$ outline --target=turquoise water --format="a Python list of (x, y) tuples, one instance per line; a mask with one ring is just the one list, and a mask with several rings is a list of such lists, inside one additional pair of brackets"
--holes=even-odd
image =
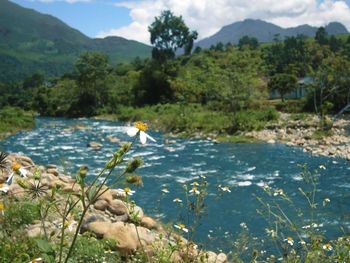
[[(328, 168), (318, 174), (319, 182), (317, 196), (319, 207), (318, 221), (313, 222), (324, 224), (319, 230), (328, 238), (333, 238), (342, 233), (341, 227), (348, 234), (350, 218), (350, 166), (346, 160), (314, 157), (298, 148), (277, 144), (217, 144), (204, 140), (174, 139), (176, 144), (164, 145), (165, 139), (160, 133), (149, 132), (158, 142), (150, 142), (144, 146), (137, 143), (131, 152), (131, 156), (141, 156), (146, 164), (137, 172), (143, 176), (144, 188), (136, 189), (135, 200), (144, 209), (146, 213), (159, 218), (166, 222), (170, 222), (179, 215), (179, 207), (172, 201), (176, 196), (184, 200), (183, 184), (199, 180), (199, 175), (205, 175), (209, 184), (210, 194), (207, 199), (206, 213), (194, 238), (212, 249), (220, 248), (229, 251), (231, 247), (227, 240), (231, 240), (241, 231), (240, 223), (245, 222), (251, 232), (260, 239), (266, 237), (265, 230), (267, 223), (255, 210), (260, 207), (254, 195), (267, 197), (261, 187), (264, 183), (276, 188), (281, 188), (296, 201), (306, 214), (308, 207), (299, 194), (298, 187), (304, 187), (297, 164), (308, 163), (311, 169), (317, 168), (322, 164)], [(37, 128), (31, 131), (18, 133), (0, 143), (0, 150), (28, 155), (38, 164), (57, 164), (59, 169), (72, 173), (81, 165), (89, 165), (89, 175), (93, 176), (117, 148), (117, 144), (109, 142), (106, 138), (109, 134), (124, 141), (131, 141), (121, 123), (83, 119), (68, 120), (62, 119), (37, 118)], [(232, 191), (218, 198), (216, 193), (218, 184), (228, 185)], [(104, 144), (100, 152), (86, 147), (91, 140)], [(170, 192), (158, 200), (163, 187), (168, 187)], [(68, 129), (75, 124), (86, 125), (87, 129)], [(330, 198), (331, 202), (326, 207), (322, 207), (323, 198)], [(187, 222), (187, 215), (180, 213), (180, 221)], [(207, 234), (219, 240), (211, 242)]]

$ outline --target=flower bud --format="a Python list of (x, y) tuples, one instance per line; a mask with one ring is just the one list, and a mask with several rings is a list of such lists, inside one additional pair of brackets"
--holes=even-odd
[(128, 165), (125, 170), (126, 173), (131, 173), (133, 172), (139, 167), (143, 164), (143, 160), (139, 158), (136, 158), (134, 159), (128, 163)]

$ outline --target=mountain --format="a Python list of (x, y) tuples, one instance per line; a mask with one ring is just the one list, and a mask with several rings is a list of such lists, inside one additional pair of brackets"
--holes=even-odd
[(70, 27), (58, 19), (50, 15), (42, 14), (31, 9), (24, 8), (14, 3), (7, 0), (0, 0), (0, 82), (6, 82), (21, 79), (37, 72), (44, 74), (46, 76), (58, 76), (73, 70), (75, 61), (81, 52), (86, 51), (97, 51), (105, 53), (109, 56), (111, 64), (115, 65), (122, 62), (126, 62), (130, 61), (136, 57), (145, 58), (151, 56), (151, 47), (144, 44), (119, 37), (109, 37), (102, 39), (92, 39), (86, 36), (77, 30)]
[[(261, 20), (247, 19), (246, 20), (238, 22), (225, 26), (215, 34), (207, 38), (201, 40), (196, 43), (195, 46), (199, 46), (203, 48), (207, 48), (220, 42), (224, 44), (228, 43), (237, 44), (240, 38), (247, 35), (248, 36), (257, 38), (259, 42), (272, 42), (276, 34), (280, 34), (281, 40), (288, 36), (295, 36), (299, 34), (302, 34), (309, 37), (314, 37), (318, 28), (307, 25), (301, 25), (296, 27), (290, 28), (283, 28), (273, 24)], [(325, 28), (329, 35), (347, 34), (348, 32), (344, 25), (337, 22), (333, 22), (328, 24)]]

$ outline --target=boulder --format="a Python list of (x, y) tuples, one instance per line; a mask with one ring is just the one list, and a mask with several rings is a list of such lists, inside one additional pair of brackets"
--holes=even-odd
[(48, 168), (46, 171), (47, 173), (52, 174), (55, 176), (59, 176), (59, 173), (56, 168)]
[(113, 200), (109, 203), (108, 210), (109, 211), (113, 214), (119, 216), (126, 214), (128, 214), (128, 210), (126, 206), (123, 201), (116, 199), (114, 200)]
[(87, 147), (91, 148), (95, 150), (97, 150), (101, 149), (103, 145), (99, 143), (92, 141), (93, 142), (89, 142), (87, 145)]
[(102, 199), (100, 199), (96, 201), (94, 205), (94, 207), (95, 209), (103, 211), (106, 210), (109, 205), (110, 204), (106, 201)]
[(158, 225), (156, 221), (152, 218), (147, 216), (144, 216), (141, 220), (141, 226), (142, 226), (148, 229), (157, 229)]

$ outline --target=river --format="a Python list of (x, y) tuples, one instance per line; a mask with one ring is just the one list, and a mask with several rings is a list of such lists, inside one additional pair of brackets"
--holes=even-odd
[[(232, 249), (232, 242), (242, 230), (240, 224), (244, 222), (252, 235), (256, 236), (258, 240), (266, 239), (266, 229), (268, 225), (265, 219), (255, 211), (261, 207), (255, 196), (265, 197), (271, 202), (281, 197), (267, 197), (261, 186), (267, 183), (270, 187), (284, 189), (285, 193), (292, 198), (305, 214), (306, 221), (298, 225), (314, 223), (321, 224), (319, 231), (329, 239), (342, 234), (342, 229), (349, 233), (350, 197), (350, 166), (346, 160), (321, 157), (315, 157), (303, 152), (300, 148), (277, 144), (256, 143), (252, 144), (218, 144), (205, 140), (169, 138), (177, 143), (165, 145), (166, 138), (157, 132), (149, 132), (158, 142), (149, 142), (143, 146), (138, 142), (129, 155), (142, 157), (146, 164), (137, 171), (143, 178), (144, 187), (136, 189), (134, 199), (144, 210), (146, 214), (160, 218), (164, 222), (187, 222), (187, 215), (172, 201), (176, 197), (185, 199), (183, 185), (200, 180), (200, 175), (204, 175), (209, 184), (209, 194), (206, 201), (205, 213), (194, 239), (213, 250), (222, 249), (226, 252)], [(132, 141), (126, 134), (122, 123), (87, 119), (69, 119), (36, 118), (36, 129), (15, 134), (0, 143), (0, 150), (28, 155), (38, 164), (56, 164), (62, 172), (73, 173), (82, 165), (86, 165), (90, 168), (89, 173), (91, 179), (119, 146), (105, 138), (111, 135), (123, 141)], [(308, 163), (310, 169), (318, 169), (318, 190), (316, 196), (318, 206), (317, 221), (312, 222), (308, 215), (309, 207), (297, 188), (306, 186), (300, 175), (298, 164)], [(103, 144), (102, 150), (97, 151), (87, 147), (89, 141), (95, 141)], [(219, 184), (229, 186), (231, 192), (218, 196), (218, 188)], [(292, 219), (296, 216), (286, 204), (285, 210)], [(84, 129), (72, 129), (74, 125), (86, 126)], [(322, 203), (326, 197), (331, 201), (323, 207)], [(162, 194), (162, 188), (168, 188), (169, 194)], [(319, 169), (319, 165), (324, 165), (326, 169)]]

